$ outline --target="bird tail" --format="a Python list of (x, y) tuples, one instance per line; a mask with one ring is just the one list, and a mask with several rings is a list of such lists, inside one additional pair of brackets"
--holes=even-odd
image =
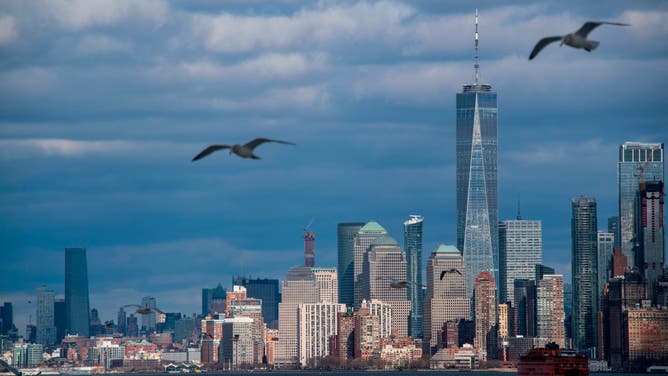
[(256, 159), (257, 160), (261, 159), (261, 158), (255, 155), (253, 155), (252, 154), (251, 159)]
[(584, 49), (589, 52), (590, 52), (598, 47), (600, 42), (599, 41), (595, 41), (587, 40)]

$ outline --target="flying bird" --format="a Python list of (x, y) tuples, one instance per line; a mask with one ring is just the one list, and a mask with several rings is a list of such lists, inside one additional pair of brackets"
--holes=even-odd
[(444, 278), (445, 274), (450, 273), (456, 273), (460, 275), (460, 276), (462, 275), (460, 271), (459, 270), (455, 268), (450, 268), (452, 269), (446, 270), (441, 271), (440, 276), (440, 280), (442, 280)]
[(268, 142), (273, 142), (277, 143), (295, 145), (294, 143), (290, 142), (265, 138), (257, 138), (243, 145), (239, 144), (230, 145), (218, 144), (211, 145), (203, 150), (192, 159), (193, 162), (203, 158), (216, 151), (226, 149), (230, 149), (229, 155), (233, 153), (243, 158), (259, 159), (261, 158), (254, 154), (254, 149), (261, 144)]
[(377, 278), (377, 279), (382, 280), (388, 280), (390, 283), (390, 287), (396, 289), (407, 288), (412, 284), (411, 282), (407, 280), (397, 279), (393, 277), (386, 276), (382, 276)]
[(130, 307), (136, 307), (136, 309), (135, 313), (139, 314), (140, 315), (147, 315), (153, 312), (164, 314), (164, 312), (157, 308), (149, 307), (136, 304), (128, 304), (122, 306), (123, 308)]
[(588, 34), (600, 25), (604, 24), (622, 26), (631, 26), (628, 24), (622, 23), (601, 21), (601, 22), (588, 21), (579, 29), (574, 33), (570, 33), (563, 36), (554, 36), (543, 38), (535, 45), (528, 59), (531, 60), (546, 46), (551, 43), (561, 40), (560, 46), (565, 44), (578, 49), (583, 49), (589, 52), (597, 48), (600, 42), (587, 39)]

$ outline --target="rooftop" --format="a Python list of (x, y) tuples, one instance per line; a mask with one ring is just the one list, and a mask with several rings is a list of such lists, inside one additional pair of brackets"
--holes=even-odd
[(374, 232), (375, 233), (380, 232), (387, 233), (387, 231), (379, 224), (375, 221), (371, 220), (362, 227), (359, 231), (361, 233), (367, 232), (368, 233)]

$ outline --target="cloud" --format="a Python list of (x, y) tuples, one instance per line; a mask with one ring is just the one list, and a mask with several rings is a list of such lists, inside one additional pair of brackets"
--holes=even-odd
[(128, 2), (108, 0), (49, 0), (41, 2), (41, 7), (63, 27), (75, 31), (98, 26), (110, 26), (134, 17), (147, 20), (158, 26), (165, 22), (168, 14), (168, 7), (164, 2), (156, 0), (149, 0), (137, 2)]
[(16, 27), (16, 21), (14, 17), (6, 15), (0, 15), (0, 46), (8, 44), (15, 40), (18, 34)]
[(85, 55), (95, 55), (131, 52), (132, 47), (131, 43), (122, 41), (118, 39), (104, 35), (87, 35), (82, 38), (74, 49), (78, 54)]

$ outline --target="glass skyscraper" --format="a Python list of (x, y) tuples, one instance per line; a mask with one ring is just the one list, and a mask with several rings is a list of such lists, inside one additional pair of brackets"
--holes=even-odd
[(354, 240), (357, 233), (365, 224), (364, 222), (351, 222), (347, 223), (339, 223), (337, 227), (338, 268), (337, 268), (339, 288), (339, 303), (345, 304), (349, 307), (352, 307), (354, 303), (354, 249)]
[(576, 350), (583, 352), (595, 347), (597, 342), (597, 317), (596, 310), (598, 306), (598, 295), (597, 291), (598, 277), (597, 205), (595, 199), (590, 197), (577, 197), (572, 200), (572, 269), (573, 301), (572, 308), (573, 312), (572, 325), (573, 344)]
[(476, 14), (474, 83), (463, 86), (462, 92), (456, 94), (456, 180), (457, 202), (457, 248), (461, 250), (465, 261), (467, 281), (467, 295), (472, 296), (474, 280), (482, 271), (494, 271), (494, 278), (498, 281), (498, 216), (497, 165), (498, 121), (497, 94), (492, 91), (491, 85), (479, 83), (477, 12)]
[(55, 314), (54, 310), (55, 306), (55, 296), (54, 291), (46, 288), (46, 286), (41, 286), (37, 288), (37, 308), (36, 312), (37, 324), (37, 330), (36, 337), (37, 343), (44, 345), (53, 345), (56, 341)]
[(504, 220), (499, 223), (499, 257), (500, 261), (499, 280), (499, 288), (500, 302), (512, 301), (513, 307), (516, 307), (517, 303), (514, 299), (514, 280), (519, 279), (533, 280), (535, 277), (535, 266), (541, 263), (542, 255), (542, 224), (540, 220), (523, 220), (519, 217), (515, 220)]
[(65, 265), (65, 297), (67, 332), (70, 334), (77, 334), (84, 337), (88, 337), (90, 324), (89, 297), (87, 265), (86, 248), (66, 248), (65, 251), (66, 260)]
[(639, 245), (635, 216), (638, 197), (639, 184), (641, 180), (650, 181), (664, 181), (664, 144), (658, 143), (625, 142), (620, 147), (619, 151), (618, 174), (619, 214), (619, 229), (622, 251), (627, 258), (629, 267), (635, 266), (636, 258), (633, 249)]
[(422, 262), (423, 216), (411, 215), (409, 220), (404, 222), (404, 249), (406, 253), (407, 265), (407, 279), (410, 283), (408, 287), (408, 298), (411, 304), (411, 310), (409, 328), (409, 335), (414, 338), (422, 338)]

